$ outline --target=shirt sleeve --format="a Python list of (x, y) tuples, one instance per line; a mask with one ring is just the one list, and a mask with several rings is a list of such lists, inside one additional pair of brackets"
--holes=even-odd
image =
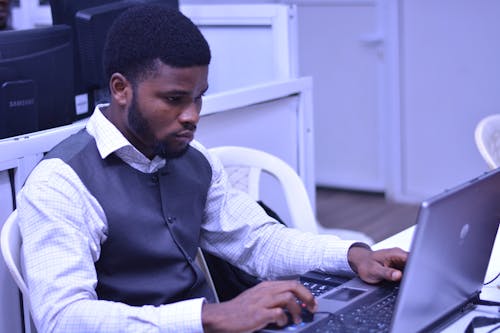
[(202, 248), (225, 259), (229, 262), (256, 276), (266, 279), (271, 279), (276, 277), (303, 273), (309, 270), (321, 270), (339, 274), (354, 274), (347, 261), (347, 251), (355, 241), (347, 240), (342, 240), (332, 235), (320, 235), (285, 227), (267, 215), (263, 209), (247, 194), (231, 187), (227, 175), (221, 162), (198, 142), (194, 142), (193, 146), (205, 154), (211, 165), (213, 171), (211, 187), (208, 196), (202, 236)]
[(110, 301), (98, 300), (95, 290), (97, 279), (94, 263), (100, 256), (100, 244), (106, 240), (107, 226), (104, 212), (98, 203), (85, 188), (78, 177), (70, 167), (58, 159), (49, 159), (41, 162), (33, 171), (17, 198), (19, 224), (23, 240), (22, 253), (23, 271), (28, 287), (33, 318), (39, 332), (202, 332), (201, 313), (203, 299), (196, 299), (159, 306), (146, 306), (138, 307)]

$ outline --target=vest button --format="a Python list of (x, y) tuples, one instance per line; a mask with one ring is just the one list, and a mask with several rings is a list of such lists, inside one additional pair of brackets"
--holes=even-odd
[(173, 224), (175, 220), (175, 217), (168, 217), (167, 220), (168, 223)]
[(154, 174), (151, 178), (153, 182), (154, 183), (158, 183), (159, 178), (157, 174)]

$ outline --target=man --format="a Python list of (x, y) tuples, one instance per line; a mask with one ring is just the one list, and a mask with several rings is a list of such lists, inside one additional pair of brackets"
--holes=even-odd
[(265, 214), (261, 208), (245, 194), (231, 189), (221, 163), (193, 138), (199, 118), (203, 95), (208, 89), (209, 46), (195, 25), (178, 11), (156, 6), (140, 5), (126, 12), (115, 21), (109, 32), (104, 52), (104, 63), (112, 99), (109, 105), (99, 105), (89, 120), (86, 129), (64, 141), (50, 152), (31, 174), (18, 198), (19, 221), (23, 240), (23, 258), (34, 320), (40, 332), (252, 332), (272, 323), (282, 326), (287, 323), (286, 309), (296, 322), (300, 322), (300, 307), (295, 300), (300, 299), (309, 310), (315, 311), (317, 305), (311, 293), (296, 281), (267, 281), (247, 290), (232, 300), (218, 304), (211, 302), (213, 296), (202, 274), (193, 262), (198, 247), (219, 256), (252, 274), (266, 279), (318, 269), (346, 274), (356, 272), (366, 281), (373, 283), (386, 279), (395, 281), (400, 280), (407, 253), (398, 249), (372, 251), (364, 244), (341, 240), (333, 236), (307, 234), (283, 226)]

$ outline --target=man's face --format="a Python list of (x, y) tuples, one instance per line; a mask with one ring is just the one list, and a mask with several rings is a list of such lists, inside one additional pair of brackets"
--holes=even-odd
[(208, 88), (208, 66), (200, 66), (185, 68), (174, 68), (167, 65), (161, 64), (157, 75), (141, 81), (133, 90), (132, 100), (127, 110), (126, 136), (134, 146), (151, 159), (155, 154), (164, 157), (176, 157), (185, 151), (188, 145), (193, 139), (202, 105), (202, 97)]

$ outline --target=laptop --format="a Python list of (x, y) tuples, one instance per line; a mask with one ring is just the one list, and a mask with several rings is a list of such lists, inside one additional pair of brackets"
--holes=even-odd
[[(475, 307), (479, 298), (500, 221), (500, 168), (488, 172), (472, 180), (444, 192), (421, 203), (408, 259), (401, 283), (384, 282), (376, 285), (366, 284), (357, 277), (349, 279), (319, 272), (309, 272), (300, 277), (300, 281), (316, 295), (319, 307), (311, 322), (279, 328), (267, 327), (263, 332), (407, 332), (428, 332), (441, 330)], [(389, 307), (391, 313), (383, 315), (377, 312), (372, 319), (370, 314)]]

